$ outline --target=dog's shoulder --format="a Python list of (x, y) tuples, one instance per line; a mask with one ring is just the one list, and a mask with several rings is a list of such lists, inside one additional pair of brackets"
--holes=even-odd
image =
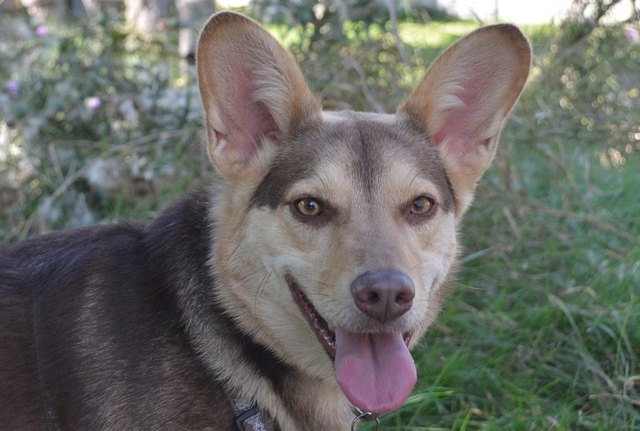
[(231, 422), (232, 411), (219, 382), (202, 376), (208, 375), (185, 335), (181, 310), (175, 299), (181, 284), (194, 277), (200, 283), (212, 283), (206, 264), (212, 244), (208, 197), (200, 194), (190, 196), (164, 211), (148, 225), (125, 223), (84, 228), (50, 234), (0, 248), (0, 355), (0, 381), (12, 384), (0, 384), (0, 416), (10, 415), (15, 426), (20, 429), (40, 427), (47, 423), (60, 424), (69, 429), (129, 429), (150, 427), (156, 429), (200, 429), (206, 424)]
[[(180, 264), (194, 257), (200, 265), (209, 254), (211, 238), (208, 216), (209, 198), (204, 194), (192, 194), (164, 211), (153, 221), (147, 225), (130, 223), (106, 224), (51, 233), (10, 245), (0, 246), (0, 294), (30, 295), (52, 285), (90, 280), (101, 274), (113, 277), (122, 276), (124, 284), (136, 272), (147, 272), (151, 269), (166, 269), (167, 260), (175, 261), (175, 256), (181, 256)], [(121, 285), (112, 279), (112, 284)], [(187, 251), (187, 256), (180, 254)]]

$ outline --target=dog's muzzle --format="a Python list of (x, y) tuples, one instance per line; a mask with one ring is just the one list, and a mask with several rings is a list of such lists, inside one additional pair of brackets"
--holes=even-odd
[[(416, 382), (416, 368), (409, 352), (408, 346), (413, 332), (385, 331), (380, 329), (362, 332), (339, 326), (334, 331), (330, 330), (327, 322), (318, 312), (291, 275), (287, 273), (286, 280), (295, 301), (317, 338), (334, 362), (336, 381), (350, 402), (361, 411), (382, 414), (399, 408), (408, 397)], [(352, 296), (356, 306), (373, 324), (374, 320), (381, 329), (389, 323), (405, 314), (411, 307), (415, 292), (413, 284), (408, 276), (396, 271), (365, 272), (355, 279), (351, 285)]]

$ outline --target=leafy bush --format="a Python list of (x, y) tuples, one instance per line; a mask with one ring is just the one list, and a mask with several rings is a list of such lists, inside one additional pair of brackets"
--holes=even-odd
[[(65, 226), (82, 225), (134, 213), (125, 208), (155, 208), (159, 192), (166, 186), (186, 185), (193, 163), (183, 166), (181, 162), (200, 128), (201, 121), (200, 102), (190, 76), (173, 78), (179, 67), (178, 58), (169, 56), (162, 43), (145, 41), (122, 30), (122, 23), (115, 21), (103, 26), (31, 27), (26, 21), (5, 19), (2, 25), (9, 34), (0, 50), (0, 62), (3, 66), (4, 93), (0, 95), (0, 112), (4, 119), (0, 127), (0, 186), (4, 204), (1, 212), (0, 235), (9, 239)], [(114, 205), (125, 211), (113, 213)], [(28, 214), (26, 221), (19, 220)]]

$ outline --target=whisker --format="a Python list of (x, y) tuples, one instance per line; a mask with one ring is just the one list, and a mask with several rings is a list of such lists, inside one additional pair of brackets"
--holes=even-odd
[(267, 284), (267, 282), (271, 276), (273, 272), (269, 270), (263, 277), (258, 286), (254, 299), (254, 310), (257, 310), (258, 302), (259, 299), (261, 295), (264, 291), (264, 289)]

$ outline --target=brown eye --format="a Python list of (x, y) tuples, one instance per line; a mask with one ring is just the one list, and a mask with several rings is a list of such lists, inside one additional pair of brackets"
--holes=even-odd
[(318, 200), (311, 198), (303, 198), (298, 200), (294, 204), (297, 212), (303, 216), (308, 217), (314, 217), (320, 215), (322, 212), (322, 207)]
[(431, 212), (435, 205), (435, 203), (433, 199), (423, 196), (421, 196), (414, 199), (409, 210), (411, 214), (427, 214)]

